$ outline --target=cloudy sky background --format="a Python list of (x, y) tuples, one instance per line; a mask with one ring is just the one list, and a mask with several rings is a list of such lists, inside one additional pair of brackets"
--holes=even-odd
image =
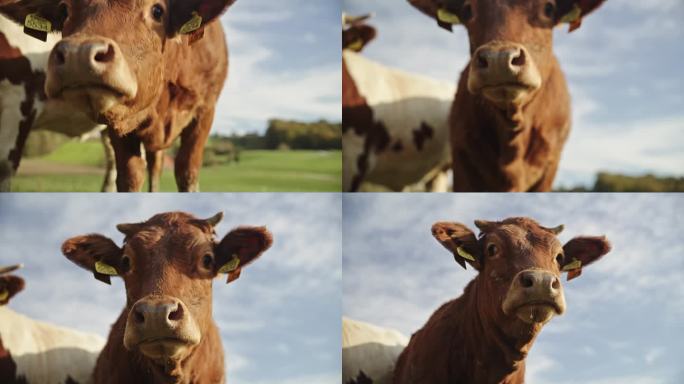
[(684, 339), (684, 241), (682, 237), (684, 219), (680, 213), (684, 204), (684, 195), (632, 194), (573, 194), (553, 195), (547, 194), (409, 195), (346, 195), (343, 199), (344, 218), (343, 281), (343, 315), (396, 329), (407, 335), (415, 332), (442, 303), (461, 295), (463, 288), (475, 275), (472, 269), (463, 270), (430, 234), (431, 225), (438, 221), (459, 221), (474, 228), (474, 219), (498, 220), (512, 216), (530, 216), (545, 226), (566, 225), (559, 239), (563, 243), (578, 235), (606, 235), (613, 245), (613, 250), (600, 261), (585, 269), (582, 276), (570, 282), (563, 281), (568, 309), (563, 316), (553, 319), (542, 331), (527, 359), (527, 381), (531, 383), (671, 384), (684, 382)]
[(341, 86), (340, 41), (341, 25), (339, 0), (289, 0), (285, 1), (253, 0), (239, 0), (222, 16), (221, 21), (227, 36), (229, 49), (229, 77), (217, 106), (213, 131), (227, 134), (265, 131), (268, 118), (274, 117), (309, 121), (323, 118), (336, 121), (341, 120)]
[(27, 287), (10, 302), (10, 308), (34, 318), (106, 336), (125, 303), (125, 291), (121, 279), (113, 278), (111, 287), (103, 284), (62, 256), (60, 251), (62, 242), (70, 237), (87, 233), (102, 233), (121, 245), (123, 236), (114, 229), (117, 223), (143, 221), (157, 213), (181, 209), (201, 217), (209, 217), (219, 211), (224, 211), (224, 219), (217, 229), (217, 236), (222, 237), (232, 228), (239, 225), (266, 225), (274, 235), (274, 244), (261, 258), (244, 270), (240, 278), (229, 285), (225, 285), (225, 276), (214, 281), (214, 317), (220, 330), (226, 357), (228, 382), (258, 384), (338, 383), (340, 375), (341, 229), (341, 199), (339, 194), (205, 194), (200, 195), (165, 194), (112, 196), (88, 194), (21, 194), (0, 196), (0, 265), (22, 262), (26, 268), (16, 273), (26, 279)]
[[(684, 75), (681, 68), (684, 52), (683, 37), (684, 3), (680, 0), (609, 0), (598, 11), (586, 18), (580, 29), (568, 35), (566, 27), (555, 31), (555, 51), (567, 76), (573, 101), (573, 128), (560, 165), (556, 186), (593, 185), (595, 174), (600, 170), (632, 174), (651, 172), (666, 175), (682, 175), (684, 167), (684, 134)], [(350, 14), (376, 13), (372, 23), (378, 28), (379, 36), (363, 51), (368, 57), (388, 65), (455, 83), (469, 56), (466, 28), (456, 26), (453, 34), (438, 27), (436, 23), (413, 8), (404, 0), (343, 0), (343, 9)]]

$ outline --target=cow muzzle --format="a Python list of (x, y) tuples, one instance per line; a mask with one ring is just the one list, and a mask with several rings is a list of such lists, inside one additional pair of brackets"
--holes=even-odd
[(147, 296), (134, 304), (128, 315), (124, 336), (124, 346), (130, 350), (137, 349), (146, 356), (153, 359), (162, 359), (177, 358), (183, 355), (200, 342), (201, 334), (197, 323), (182, 301), (171, 296)]
[(509, 105), (524, 102), (528, 96), (541, 87), (542, 83), (541, 75), (529, 52), (523, 45), (509, 42), (491, 42), (478, 48), (472, 56), (469, 68), (468, 87), (469, 92), (475, 95), (480, 94), (500, 108), (505, 108)]
[(117, 105), (136, 98), (138, 87), (135, 75), (127, 63), (121, 50), (116, 42), (104, 37), (75, 35), (63, 39), (55, 45), (49, 56), (45, 88), (48, 97), (53, 98), (65, 99), (92, 116), (93, 120)]
[(555, 315), (562, 315), (565, 311), (565, 303), (563, 291), (559, 277), (550, 272), (539, 270), (525, 270), (518, 273), (513, 280), (505, 297), (502, 306), (503, 312), (508, 315), (514, 315), (524, 322), (529, 323), (546, 323)]

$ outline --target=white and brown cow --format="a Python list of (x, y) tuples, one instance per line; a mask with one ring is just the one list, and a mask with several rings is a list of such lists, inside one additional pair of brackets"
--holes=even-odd
[(97, 357), (105, 342), (103, 338), (97, 335), (78, 331), (35, 320), (13, 311), (5, 306), (10, 299), (24, 288), (24, 281), (21, 277), (6, 274), (18, 267), (0, 268), (0, 383), (7, 384), (80, 384), (92, 382), (91, 378)]
[[(7, 17), (3, 13), (13, 1), (0, 1), (0, 191), (9, 191), (11, 177), (19, 167), (25, 142), (31, 131), (43, 129), (64, 134), (71, 137), (75, 137), (103, 130), (106, 126), (93, 123), (80, 113), (60, 105), (54, 105), (47, 102), (44, 89), (49, 53), (62, 36), (58, 33), (47, 34), (44, 42), (24, 33), (23, 28)], [(116, 170), (114, 166), (113, 153), (107, 135), (102, 134), (107, 166), (102, 191), (115, 191)]]
[(446, 172), (451, 162), (449, 143), (449, 111), (456, 90), (452, 84), (444, 83), (425, 77), (412, 74), (382, 65), (364, 57), (359, 53), (367, 43), (375, 37), (375, 31), (373, 27), (363, 23), (363, 18), (346, 18), (343, 33), (343, 187), (345, 191), (358, 191), (363, 181), (378, 184), (398, 192), (413, 184), (424, 184), (430, 191), (445, 191), (449, 188)]
[(383, 328), (367, 323), (343, 317), (342, 324), (342, 366), (343, 384), (391, 384), (393, 375), (394, 367), (399, 356), (410, 340), (396, 330)]

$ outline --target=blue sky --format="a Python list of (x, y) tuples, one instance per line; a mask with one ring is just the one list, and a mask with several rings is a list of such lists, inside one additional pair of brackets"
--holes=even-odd
[(341, 86), (340, 41), (341, 25), (339, 0), (294, 0), (280, 1), (258, 0), (239, 0), (222, 16), (221, 21), (227, 36), (229, 49), (229, 71), (228, 80), (217, 105), (213, 131), (225, 134), (265, 131), (268, 119), (273, 117), (304, 120), (317, 120), (323, 118), (336, 121), (341, 120)]
[[(573, 186), (579, 184), (593, 184), (595, 174), (600, 170), (634, 174), (645, 172), (682, 176), (684, 170), (684, 95), (684, 76), (680, 66), (684, 56), (684, 26), (684, 3), (680, 0), (609, 0), (599, 10), (585, 19), (581, 28), (569, 35), (565, 27), (555, 31), (555, 51), (567, 76), (573, 101), (573, 129), (565, 148), (555, 186)], [(469, 56), (467, 35), (463, 27), (454, 28), (453, 34), (438, 28), (436, 23), (413, 8), (404, 0), (343, 0), (343, 10), (352, 14), (375, 12), (373, 23), (378, 29), (379, 37), (364, 50), (365, 55), (385, 64), (455, 83)]]
[(522, 194), (402, 195), (392, 194), (354, 195), (348, 194), (343, 197), (344, 222), (343, 277), (343, 315), (396, 329), (408, 336), (420, 328), (439, 305), (460, 295), (464, 287), (476, 275), (472, 269), (465, 271), (454, 262), (452, 255), (434, 240), (430, 232), (431, 225), (438, 221), (458, 221), (471, 226), (475, 219), (498, 220), (512, 216), (529, 216), (547, 226), (566, 225), (560, 237), (562, 244), (577, 235), (606, 235), (613, 245), (613, 250), (600, 261), (585, 269), (581, 277), (564, 284), (568, 311), (545, 326), (527, 358), (527, 381), (531, 383), (671, 384), (684, 382), (684, 282), (684, 242), (682, 238), (684, 197), (680, 194)]
[(237, 225), (266, 225), (274, 235), (274, 244), (261, 258), (244, 270), (239, 280), (226, 286), (224, 277), (214, 283), (214, 317), (220, 329), (226, 357), (228, 382), (258, 384), (338, 383), (340, 378), (341, 276), (341, 199), (339, 194), (203, 194), (199, 195), (164, 194), (146, 195), (45, 194), (20, 194), (0, 196), (0, 266), (22, 262), (26, 268), (16, 273), (26, 279), (27, 287), (9, 303), (12, 309), (35, 318), (106, 336), (125, 303), (124, 284), (118, 279), (112, 279), (112, 287), (103, 284), (62, 256), (60, 249), (62, 242), (72, 236), (88, 233), (102, 233), (120, 244), (123, 236), (114, 228), (117, 223), (143, 221), (157, 213), (181, 209), (201, 217), (209, 217), (219, 211), (224, 211), (224, 219), (216, 231), (220, 238)]

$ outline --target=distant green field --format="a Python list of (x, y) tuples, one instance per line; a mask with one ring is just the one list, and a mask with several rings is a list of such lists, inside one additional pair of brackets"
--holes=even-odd
[[(282, 151), (252, 150), (241, 152), (239, 163), (235, 163), (202, 168), (200, 175), (200, 188), (202, 192), (253, 191), (262, 192), (281, 191), (341, 191), (341, 178), (342, 174), (341, 151)], [(84, 143), (69, 142), (48, 155), (37, 158), (23, 160), (17, 176), (12, 179), (12, 192), (70, 192), (74, 191), (93, 192), (99, 191), (104, 173), (103, 166), (104, 162), (101, 144), (97, 141)], [(165, 192), (177, 192), (173, 171), (165, 169), (161, 181), (161, 190)]]

